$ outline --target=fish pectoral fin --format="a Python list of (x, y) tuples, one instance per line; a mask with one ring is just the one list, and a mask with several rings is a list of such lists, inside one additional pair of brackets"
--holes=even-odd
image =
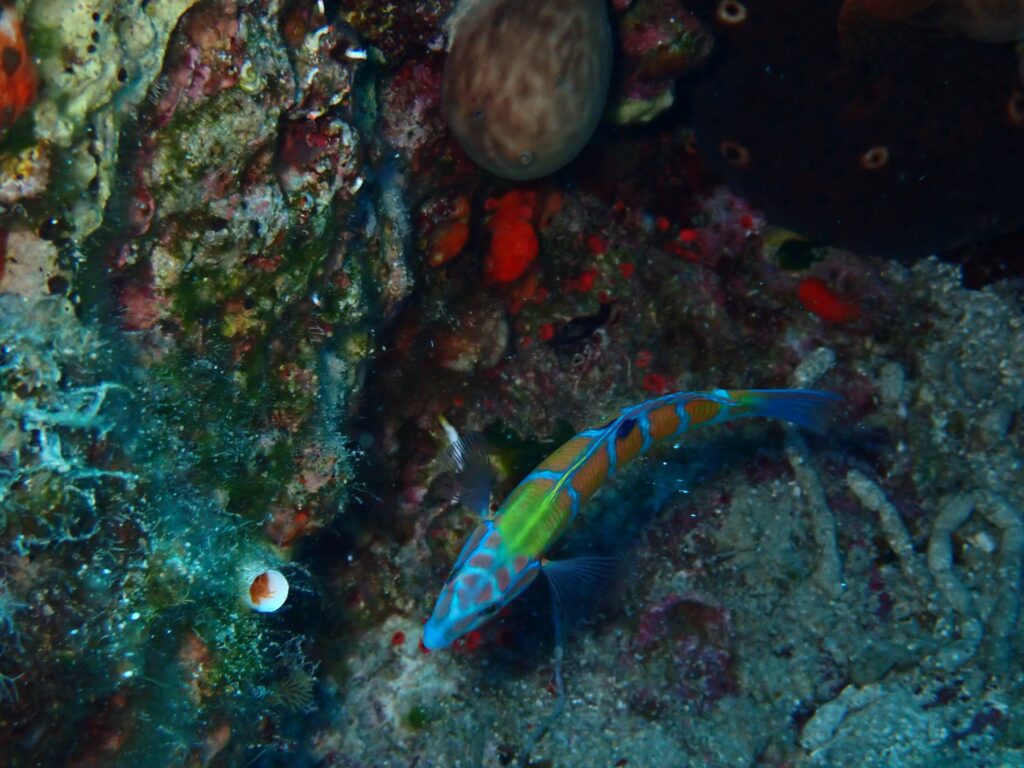
[(449, 445), (442, 460), (444, 470), (450, 472), (454, 479), (451, 490), (452, 500), (460, 503), (483, 518), (491, 518), (490, 503), (491, 491), (495, 478), (495, 473), (488, 454), (486, 442), (480, 434), (475, 432), (460, 435), (450, 423), (441, 415), (440, 421), (449, 440)]
[(582, 556), (558, 561), (545, 560), (541, 562), (541, 570), (545, 575), (551, 588), (556, 602), (563, 614), (570, 615), (578, 613), (580, 608), (600, 602), (608, 595), (608, 590), (599, 588), (607, 584), (615, 574), (621, 562), (620, 558), (605, 556)]
[(942, 31), (941, 16), (941, 3), (931, 0), (845, 0), (838, 16), (838, 35), (842, 57), (849, 67), (875, 75), (919, 60), (933, 50), (934, 46), (948, 36)]

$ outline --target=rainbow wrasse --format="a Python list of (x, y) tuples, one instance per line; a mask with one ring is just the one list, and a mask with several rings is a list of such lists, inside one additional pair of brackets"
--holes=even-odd
[[(489, 472), (476, 472), (483, 479), (462, 499), (484, 518), (467, 540), (438, 597), (433, 612), (424, 628), (423, 643), (429, 649), (442, 649), (487, 620), (526, 589), (542, 570), (555, 582), (572, 567), (572, 561), (549, 561), (544, 558), (579, 513), (585, 503), (626, 463), (663, 441), (676, 441), (691, 429), (747, 417), (768, 417), (819, 430), (839, 397), (826, 391), (794, 390), (744, 390), (672, 393), (622, 410), (618, 417), (604, 425), (582, 431), (562, 445), (519, 483), (494, 514), (489, 513)], [(456, 438), (453, 448), (457, 462), (466, 461), (465, 448)]]

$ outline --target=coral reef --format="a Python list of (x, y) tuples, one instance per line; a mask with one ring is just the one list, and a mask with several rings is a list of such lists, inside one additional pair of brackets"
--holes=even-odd
[[(384, 173), (367, 183), (361, 130), (353, 124), (355, 42), (315, 11), (206, 0), (198, 3), (78, 3), (68, 16), (54, 3), (33, 2), (24, 10), (28, 41), (39, 64), (41, 101), (7, 133), (0, 283), (3, 301), (3, 533), (0, 549), (4, 601), (3, 738), (21, 763), (131, 763), (158, 752), (202, 763), (264, 743), (284, 750), (296, 734), (282, 719), (291, 709), (308, 709), (317, 679), (309, 635), (246, 606), (255, 573), (287, 574), (293, 589), (284, 613), (311, 587), (307, 571), (292, 561), (295, 545), (332, 521), (345, 506), (351, 451), (342, 427), (369, 347), (367, 317), (401, 300), (406, 291), (407, 214), (396, 186)], [(365, 227), (340, 231), (339, 222), (362, 218)]]
[[(632, 765), (684, 764), (698, 754), (707, 765), (800, 764), (971, 764), (985, 754), (1011, 763), (1021, 756), (1014, 728), (1020, 682), (1012, 660), (1020, 654), (1019, 635), (1007, 630), (1019, 622), (1021, 494), (1014, 467), (1021, 450), (1019, 429), (1002, 420), (994, 433), (983, 432), (993, 413), (1020, 409), (1020, 313), (1003, 286), (975, 293), (959, 287), (956, 270), (930, 259), (909, 269), (890, 265), (871, 279), (900, 294), (922, 319), (985, 310), (987, 322), (944, 324), (928, 344), (910, 344), (902, 332), (842, 333), (801, 309), (794, 285), (785, 313), (792, 317), (766, 354), (766, 363), (804, 348), (793, 384), (835, 387), (849, 396), (848, 437), (787, 436), (788, 453), (755, 437), (761, 428), (745, 427), (619, 477), (568, 547), (610, 547), (629, 562), (613, 599), (570, 634), (565, 662), (569, 701), (566, 714), (536, 750), (536, 760), (583, 766), (597, 752)], [(372, 659), (370, 675), (346, 692), (347, 711), (365, 713), (342, 728), (332, 747), (387, 763), (399, 754), (367, 734), (385, 732), (411, 753), (485, 765), (507, 765), (551, 708), (547, 601), (542, 590), (455, 653), (428, 654), (389, 644), (394, 629), (413, 635), (402, 608), (357, 646), (352, 659)], [(449, 383), (437, 388), (437, 408), (490, 435), (510, 484), (560, 439), (557, 421), (542, 407), (544, 391), (558, 398), (554, 411), (582, 413), (575, 423), (615, 410), (611, 403), (641, 399), (648, 374), (633, 375), (633, 394), (612, 392), (587, 369), (587, 353), (575, 353), (568, 374), (559, 369), (552, 340), (522, 344), (524, 328), (496, 376), (469, 372), (454, 402)], [(419, 601), (410, 618), (424, 615), (444, 574), (472, 521), (448, 508), (427, 484), (418, 492), (397, 490), (390, 498), (412, 518), (415, 532), (392, 558)], [(430, 483), (429, 455), (411, 425), (382, 431), (392, 462), (420, 464), (427, 480), (396, 469), (406, 483)], [(630, 326), (592, 327), (581, 344), (616, 360), (642, 315)], [(984, 391), (969, 399), (951, 390), (976, 365), (986, 368)], [(627, 359), (675, 378), (692, 367), (635, 353)], [(980, 409), (953, 435), (939, 425), (968, 402)], [(510, 436), (529, 420), (548, 442), (528, 448)], [(679, 271), (704, 268), (652, 253), (630, 281), (664, 261)], [(947, 477), (952, 460), (914, 461), (935, 451), (960, 454), (956, 477)], [(436, 430), (422, 412), (426, 391), (406, 418), (430, 431)], [(406, 714), (425, 707), (432, 726), (410, 728)], [(937, 365), (951, 373), (909, 379), (903, 372)], [(520, 317), (560, 306), (552, 297), (521, 309)], [(729, 355), (707, 348), (702, 369), (721, 359), (723, 378)], [(644, 335), (657, 350), (673, 349), (651, 329)], [(680, 282), (694, 304), (704, 287)], [(804, 346), (828, 337), (831, 349)], [(474, 378), (484, 388), (473, 408)], [(512, 713), (499, 702), (517, 701)]]
[[(38, 76), (42, 85), (39, 100), (31, 112), (31, 126), (20, 141), (35, 157), (31, 173), (44, 178), (4, 202), (25, 227), (36, 229), (46, 222), (51, 232), (83, 239), (103, 223), (103, 212), (118, 184), (118, 157), (125, 149), (121, 137), (160, 70), (168, 41), (178, 19), (195, 0), (178, 0), (107, 2), (90, 1), (71, 4), (41, 0), (27, 4), (24, 15), (32, 58), (37, 62)], [(53, 185), (52, 193), (44, 198), (42, 192)]]
[[(606, 123), (598, 126), (592, 89), (553, 109), (588, 112), (577, 159), (549, 178), (500, 179), (471, 161), (443, 117), (443, 101), (466, 94), (444, 83), (473, 12), (448, 0), (309, 2), (294, 0), (18, 0), (17, 42), (35, 63), (33, 89), (3, 108), (0, 148), (0, 763), (14, 765), (185, 765), (482, 766), (856, 766), (1015, 765), (1024, 762), (1021, 617), (1024, 333), (1018, 235), (901, 263), (877, 256), (996, 232), (1014, 223), (1021, 141), (1009, 92), (1021, 85), (1013, 47), (955, 39), (935, 50), (935, 70), (909, 61), (908, 93), (883, 90), (865, 112), (887, 137), (858, 145), (850, 170), (817, 162), (864, 127), (842, 108), (855, 97), (829, 76), (852, 76), (834, 33), (840, 0), (760, 2), (629, 0), (587, 4), (616, 48)], [(597, 495), (554, 557), (613, 556), (620, 565), (602, 584), (575, 596), (557, 649), (545, 584), (439, 653), (422, 646), (422, 625), (476, 516), (454, 502), (445, 423), (487, 446), (497, 479), (493, 504), (576, 430), (665, 391), (741, 387), (820, 387), (844, 396), (842, 412), (822, 435), (751, 421), (704, 434), (625, 469)], [(943, 192), (924, 199), (892, 176), (914, 177), (902, 141), (918, 145)], [(501, 35), (495, 44), (542, 73), (586, 42), (521, 51)], [(911, 119), (891, 106), (930, 98), (954, 120)], [(809, 115), (830, 117), (829, 145), (809, 143)], [(761, 55), (778, 54), (785, 68), (751, 73)], [(1000, 126), (966, 119), (997, 102)], [(492, 113), (503, 132), (522, 118)], [(606, 50), (589, 51), (604, 77)]]

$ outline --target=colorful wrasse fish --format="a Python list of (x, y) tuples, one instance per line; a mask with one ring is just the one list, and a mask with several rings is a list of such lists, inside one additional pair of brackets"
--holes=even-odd
[[(485, 517), (466, 542), (439, 595), (432, 614), (424, 628), (423, 643), (429, 650), (441, 649), (482, 624), (524, 591), (542, 570), (553, 580), (570, 573), (573, 561), (553, 562), (544, 558), (579, 513), (586, 501), (627, 462), (664, 440), (676, 440), (693, 427), (722, 423), (745, 417), (769, 417), (820, 430), (829, 411), (841, 398), (828, 392), (809, 390), (717, 390), (710, 392), (684, 392), (669, 394), (622, 410), (617, 418), (602, 426), (584, 430), (564, 444), (521, 481), (492, 516), (488, 510), (489, 488), (477, 488), (462, 500)], [(462, 444), (457, 440), (452, 443), (457, 464), (464, 460)]]
[(1024, 0), (844, 0), (839, 13), (838, 28), (840, 41), (845, 55), (852, 61), (876, 65), (893, 63), (902, 56), (926, 48), (927, 40), (937, 40), (943, 37), (961, 37), (985, 43), (1006, 43), (1024, 39)]

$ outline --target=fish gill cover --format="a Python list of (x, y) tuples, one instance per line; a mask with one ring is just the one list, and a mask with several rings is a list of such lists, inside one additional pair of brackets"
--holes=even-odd
[[(1003, 18), (975, 0), (623, 0), (543, 4), (346, 0), (8, 0), (0, 4), (0, 757), (2, 765), (185, 765), (960, 766), (1024, 764), (1019, 595), (1024, 536), (1024, 345), (1020, 3), (1007, 3)], [(619, 564), (571, 595), (556, 650), (549, 595), (537, 584), (445, 651), (425, 652), (422, 627), (479, 514), (454, 504), (447, 425), (484, 453), (495, 478), (491, 506), (578, 432), (665, 393), (742, 387), (827, 389), (845, 403), (820, 436), (752, 421), (696, 432), (608, 479), (549, 557)], [(548, 129), (555, 163), (521, 181), (480, 157), (471, 142)], [(501, 98), (485, 133), (461, 133), (446, 100)], [(480, 92), (450, 88), (460, 44), (474, 51), (467, 76)], [(638, 420), (619, 437), (637, 441)]]

